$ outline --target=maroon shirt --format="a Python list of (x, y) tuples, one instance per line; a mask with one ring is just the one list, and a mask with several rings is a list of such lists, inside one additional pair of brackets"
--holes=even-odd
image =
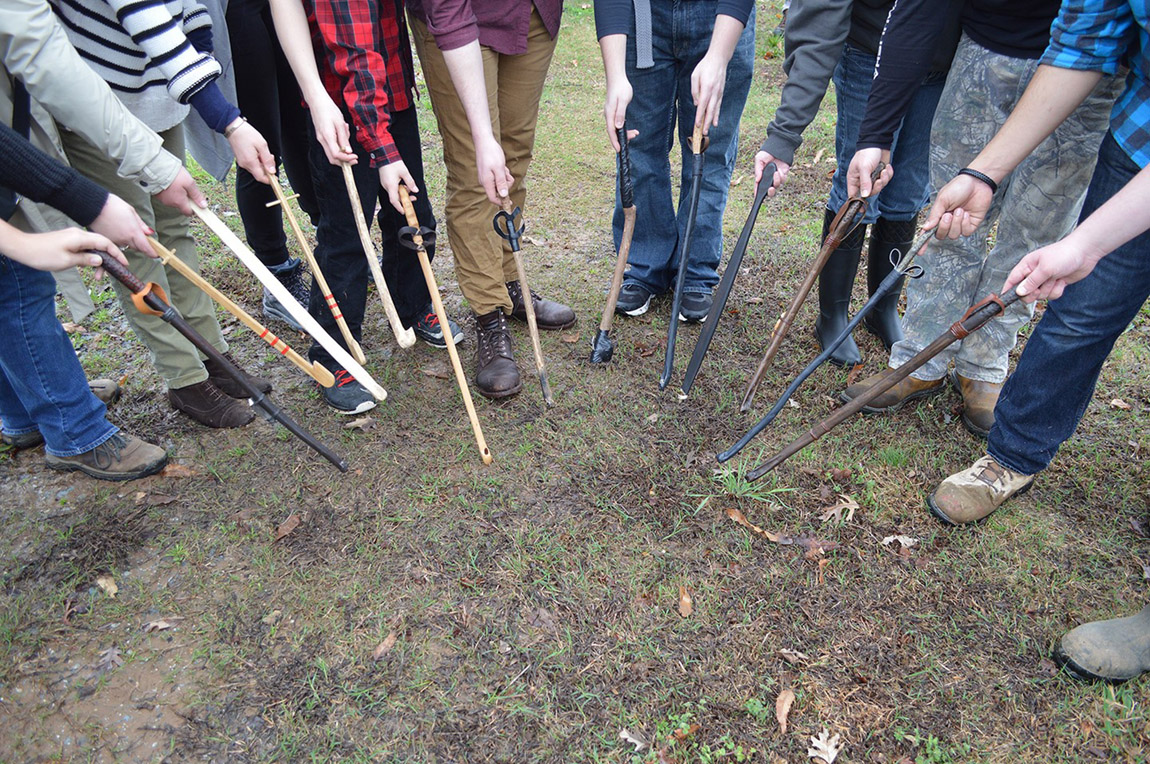
[(526, 52), (532, 9), (537, 9), (550, 35), (554, 39), (558, 33), (562, 11), (562, 0), (435, 0), (408, 0), (406, 5), (410, 13), (426, 24), (440, 50), (450, 50), (462, 47), (477, 39), (481, 45), (505, 55), (518, 55)]

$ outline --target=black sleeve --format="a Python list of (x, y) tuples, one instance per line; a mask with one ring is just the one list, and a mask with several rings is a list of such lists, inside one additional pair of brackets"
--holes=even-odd
[(753, 7), (753, 0), (718, 0), (716, 11), (716, 15), (722, 14), (730, 16), (741, 22), (746, 27)]
[(32, 200), (55, 208), (83, 226), (90, 225), (99, 215), (109, 197), (109, 193), (71, 168), (51, 158), (5, 124), (0, 123), (0, 185)]
[(594, 0), (594, 13), (597, 38), (615, 34), (627, 34), (630, 29), (630, 14), (632, 14), (632, 0)]
[(950, 22), (965, 4), (960, 0), (896, 0), (888, 16), (881, 39), (875, 73), (857, 143), (857, 149), (877, 147), (890, 150), (896, 132), (922, 82), (930, 70), (932, 60)]

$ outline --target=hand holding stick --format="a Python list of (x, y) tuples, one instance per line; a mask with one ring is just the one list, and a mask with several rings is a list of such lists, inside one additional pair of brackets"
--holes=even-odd
[(400, 231), (400, 242), (414, 249), (419, 260), (437, 318), (444, 335), (449, 356), (455, 375), (483, 462), (489, 465), (492, 461), (492, 455), (487, 445), (475, 410), (472, 396), (458, 354), (448, 318), (440, 296), (438, 286), (428, 258), (424, 242), (425, 237), (435, 236), (433, 232), (426, 228), (421, 228), (409, 196), (406, 186), (400, 185), (399, 192), (408, 226)]
[(403, 327), (380, 267), (376, 250), (363, 214), (361, 200), (357, 190), (351, 165), (345, 162), (341, 164), (349, 200), (365, 254), (378, 292), (382, 302), (390, 325), (398, 343), (401, 348), (409, 348), (415, 344), (416, 339), (412, 329)]
[(289, 199), (298, 197), (298, 193), (289, 197), (285, 196), (277, 178), (273, 174), (270, 178), (270, 184), (277, 198), (277, 202), (271, 203), (281, 205), (312, 273), (328, 307), (352, 356), (361, 364), (366, 362), (363, 350), (352, 334), (333, 294), (324, 277), (321, 269), (291, 207), (286, 203)]

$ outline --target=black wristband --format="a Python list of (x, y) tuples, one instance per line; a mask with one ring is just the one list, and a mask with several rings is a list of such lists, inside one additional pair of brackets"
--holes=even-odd
[(986, 184), (991, 189), (992, 194), (997, 192), (998, 188), (998, 184), (991, 178), (987, 175), (981, 172), (968, 167), (958, 171), (958, 175), (966, 175), (976, 179)]

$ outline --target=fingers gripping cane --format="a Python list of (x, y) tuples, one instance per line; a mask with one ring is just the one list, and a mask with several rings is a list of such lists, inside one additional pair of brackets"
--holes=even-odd
[(209, 342), (196, 332), (168, 301), (162, 289), (154, 283), (145, 284), (115, 258), (104, 252), (95, 252), (103, 259), (102, 268), (132, 292), (132, 301), (140, 312), (157, 316), (168, 323), (210, 359), (224, 369), (244, 390), (251, 400), (251, 405), (260, 409), (271, 419), (280, 423), (293, 434), (343, 472), (348, 470), (347, 462), (311, 435), (274, 404), (250, 381), (246, 375)]
[(603, 312), (599, 330), (593, 340), (590, 361), (594, 363), (609, 363), (616, 345), (609, 335), (628, 259), (635, 226), (636, 210), (634, 205), (627, 132), (625, 126), (617, 129), (617, 136), (620, 147), (618, 155), (618, 174), (620, 190), (620, 198), (624, 216), (624, 225), (615, 267), (606, 305)]
[(404, 328), (399, 317), (377, 259), (377, 253), (364, 217), (362, 205), (355, 182), (352, 166), (345, 162), (341, 164), (350, 204), (365, 254), (378, 292), (384, 307), (387, 318), (398, 343), (403, 348), (414, 346), (416, 339), (412, 328)]
[(513, 207), (509, 198), (504, 198), (502, 210), (497, 213), (493, 220), (493, 227), (499, 235), (510, 243), (516, 267), (524, 303), (536, 364), (537, 372), (546, 406), (553, 406), (553, 400), (546, 373), (545, 364), (540, 342), (532, 295), (527, 282), (525, 269), (520, 251), (520, 238), (526, 227), (518, 221), (522, 218), (520, 207)]
[(286, 197), (277, 179), (273, 174), (270, 178), (270, 184), (277, 198), (276, 202), (269, 202), (268, 205), (281, 205), (318, 286), (329, 309), (352, 356), (361, 364), (366, 362), (362, 348), (352, 335), (340, 308), (322, 272), (311, 248), (291, 208), (287, 203), (288, 199), (297, 198), (298, 194)]
[(434, 242), (435, 232), (429, 228), (420, 226), (406, 187), (400, 185), (399, 192), (405, 215), (409, 225), (399, 231), (399, 240), (405, 246), (415, 250), (430, 294), (433, 306), (445, 339), (448, 352), (455, 375), (483, 462), (489, 465), (492, 461), (492, 456), (486, 442), (475, 410), (472, 396), (457, 351), (447, 315), (440, 296), (438, 286), (426, 252), (426, 242)]
[(334, 375), (321, 364), (303, 358), (284, 341), (272, 333), (238, 305), (216, 288), (173, 253), (153, 238), (149, 237), (148, 242), (163, 264), (178, 272), (208, 295), (278, 352), (310, 376), (323, 387), (331, 387), (334, 383)]

